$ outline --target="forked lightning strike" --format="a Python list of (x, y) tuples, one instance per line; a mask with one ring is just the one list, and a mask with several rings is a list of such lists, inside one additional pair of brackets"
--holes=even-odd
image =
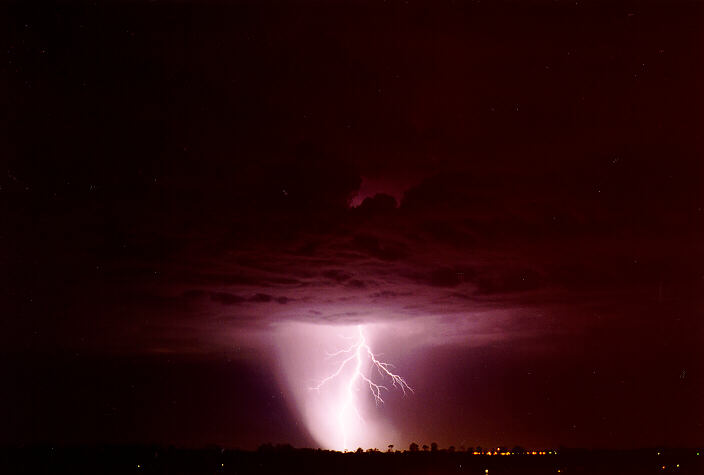
[(327, 355), (332, 358), (342, 355), (349, 355), (339, 365), (336, 371), (321, 380), (319, 384), (311, 389), (319, 390), (328, 383), (341, 375), (347, 364), (354, 361), (354, 370), (347, 381), (344, 400), (342, 402), (338, 416), (343, 443), (343, 448), (347, 450), (347, 424), (351, 411), (361, 421), (361, 417), (355, 405), (354, 391), (356, 383), (360, 380), (367, 385), (377, 405), (385, 403), (381, 394), (382, 390), (390, 390), (387, 386), (375, 383), (371, 378), (365, 375), (362, 367), (365, 356), (369, 361), (371, 366), (376, 369), (382, 378), (390, 378), (393, 387), (401, 390), (405, 396), (407, 392), (413, 392), (412, 388), (408, 385), (404, 378), (391, 372), (392, 365), (378, 360), (367, 343), (361, 326), (357, 326), (358, 336), (356, 342), (346, 349), (341, 350)]

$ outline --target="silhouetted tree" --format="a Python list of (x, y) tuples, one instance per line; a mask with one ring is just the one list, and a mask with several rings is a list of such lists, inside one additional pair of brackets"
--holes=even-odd
[(455, 451), (455, 447), (451, 445), (451, 446), (448, 447), (448, 452), (450, 453), (454, 453)]
[(429, 451), (429, 446), (425, 444), (422, 447), (423, 451), (425, 451), (425, 452)]
[(355, 452), (358, 454), (361, 454), (365, 451), (360, 447), (357, 448)]
[(419, 450), (419, 445), (416, 443), (414, 442), (410, 444), (409, 449), (410, 452), (418, 452)]
[(262, 452), (272, 452), (274, 451), (274, 447), (272, 443), (266, 443), (261, 445), (260, 445), (257, 450), (257, 451)]
[(438, 444), (436, 442), (432, 442), (431, 445), (431, 451), (433, 452), (437, 452), (438, 448)]
[(388, 451), (390, 454), (393, 450), (394, 445), (393, 444), (389, 444), (388, 447)]

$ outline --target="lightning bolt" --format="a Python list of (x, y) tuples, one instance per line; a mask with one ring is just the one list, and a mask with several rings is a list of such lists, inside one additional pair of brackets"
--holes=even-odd
[(404, 396), (413, 390), (407, 383), (404, 378), (391, 372), (392, 364), (380, 361), (368, 345), (361, 324), (357, 328), (357, 336), (352, 338), (356, 341), (347, 348), (328, 354), (328, 358), (345, 357), (334, 372), (320, 381), (318, 385), (309, 389), (318, 391), (333, 380), (347, 376), (342, 374), (344, 369), (350, 364), (354, 367), (346, 382), (344, 396), (337, 417), (343, 442), (343, 449), (347, 450), (348, 432), (347, 428), (349, 419), (352, 415), (364, 422), (356, 406), (356, 400), (354, 392), (360, 383), (368, 388), (377, 406), (384, 403), (382, 396), (382, 390), (390, 390), (386, 385), (375, 383), (371, 378), (371, 374), (367, 376), (363, 370), (363, 361), (367, 361), (370, 372), (374, 373), (374, 368), (383, 379), (390, 379), (393, 388), (401, 390)]

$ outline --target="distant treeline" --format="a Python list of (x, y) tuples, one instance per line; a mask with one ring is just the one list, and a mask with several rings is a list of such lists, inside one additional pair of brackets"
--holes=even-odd
[(523, 455), (513, 456), (475, 455), (467, 449), (463, 451), (437, 448), (424, 451), (409, 448), (403, 451), (369, 449), (343, 453), (329, 450), (304, 448), (298, 449), (286, 444), (280, 445), (265, 444), (255, 451), (230, 450), (216, 447), (195, 450), (155, 446), (114, 446), (68, 447), (39, 446), (0, 449), (0, 473), (17, 474), (126, 474), (140, 473), (161, 474), (345, 474), (365, 475), (424, 474), (474, 474), (478, 475), (511, 474), (517, 475), (574, 474), (607, 475), (673, 473), (685, 475), (704, 473), (704, 464), (699, 449), (646, 449), (622, 451), (591, 450), (562, 448), (556, 454), (541, 456)]
[[(507, 447), (494, 447), (485, 449), (480, 446), (467, 448), (463, 447), (457, 448), (454, 445), (447, 448), (440, 448), (437, 443), (433, 442), (429, 445), (421, 445), (413, 441), (406, 450), (395, 449), (395, 445), (388, 445), (385, 453), (400, 452), (417, 452), (421, 451), (428, 452), (456, 453), (457, 452), (468, 453), (476, 455), (555, 455), (558, 453), (558, 449), (542, 449), (534, 450), (526, 449), (520, 446), (514, 446), (511, 450)], [(270, 452), (296, 450), (289, 444), (279, 444), (275, 445), (268, 443), (260, 446), (256, 451), (265, 452)], [(353, 451), (346, 451), (344, 452), (365, 453), (378, 453), (383, 451), (377, 448), (372, 448), (364, 449), (360, 447)]]

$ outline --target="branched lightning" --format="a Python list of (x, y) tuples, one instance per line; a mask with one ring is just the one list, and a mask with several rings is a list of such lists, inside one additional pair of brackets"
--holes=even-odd
[(354, 391), (359, 380), (368, 387), (374, 399), (376, 405), (383, 404), (382, 390), (390, 390), (386, 385), (375, 383), (371, 378), (371, 374), (367, 376), (363, 370), (363, 361), (367, 359), (372, 374), (375, 369), (382, 378), (389, 378), (393, 388), (401, 390), (404, 395), (414, 390), (407, 384), (404, 378), (390, 371), (393, 365), (379, 360), (368, 345), (361, 325), (357, 327), (357, 336), (354, 343), (345, 349), (326, 354), (330, 358), (335, 358), (343, 355), (347, 355), (340, 363), (334, 372), (320, 381), (319, 384), (309, 389), (318, 391), (333, 380), (341, 376), (348, 363), (352, 363), (354, 367), (345, 386), (345, 395), (339, 409), (338, 420), (343, 441), (343, 448), (347, 450), (347, 425), (350, 415), (353, 414), (361, 420), (361, 416), (355, 404)]

